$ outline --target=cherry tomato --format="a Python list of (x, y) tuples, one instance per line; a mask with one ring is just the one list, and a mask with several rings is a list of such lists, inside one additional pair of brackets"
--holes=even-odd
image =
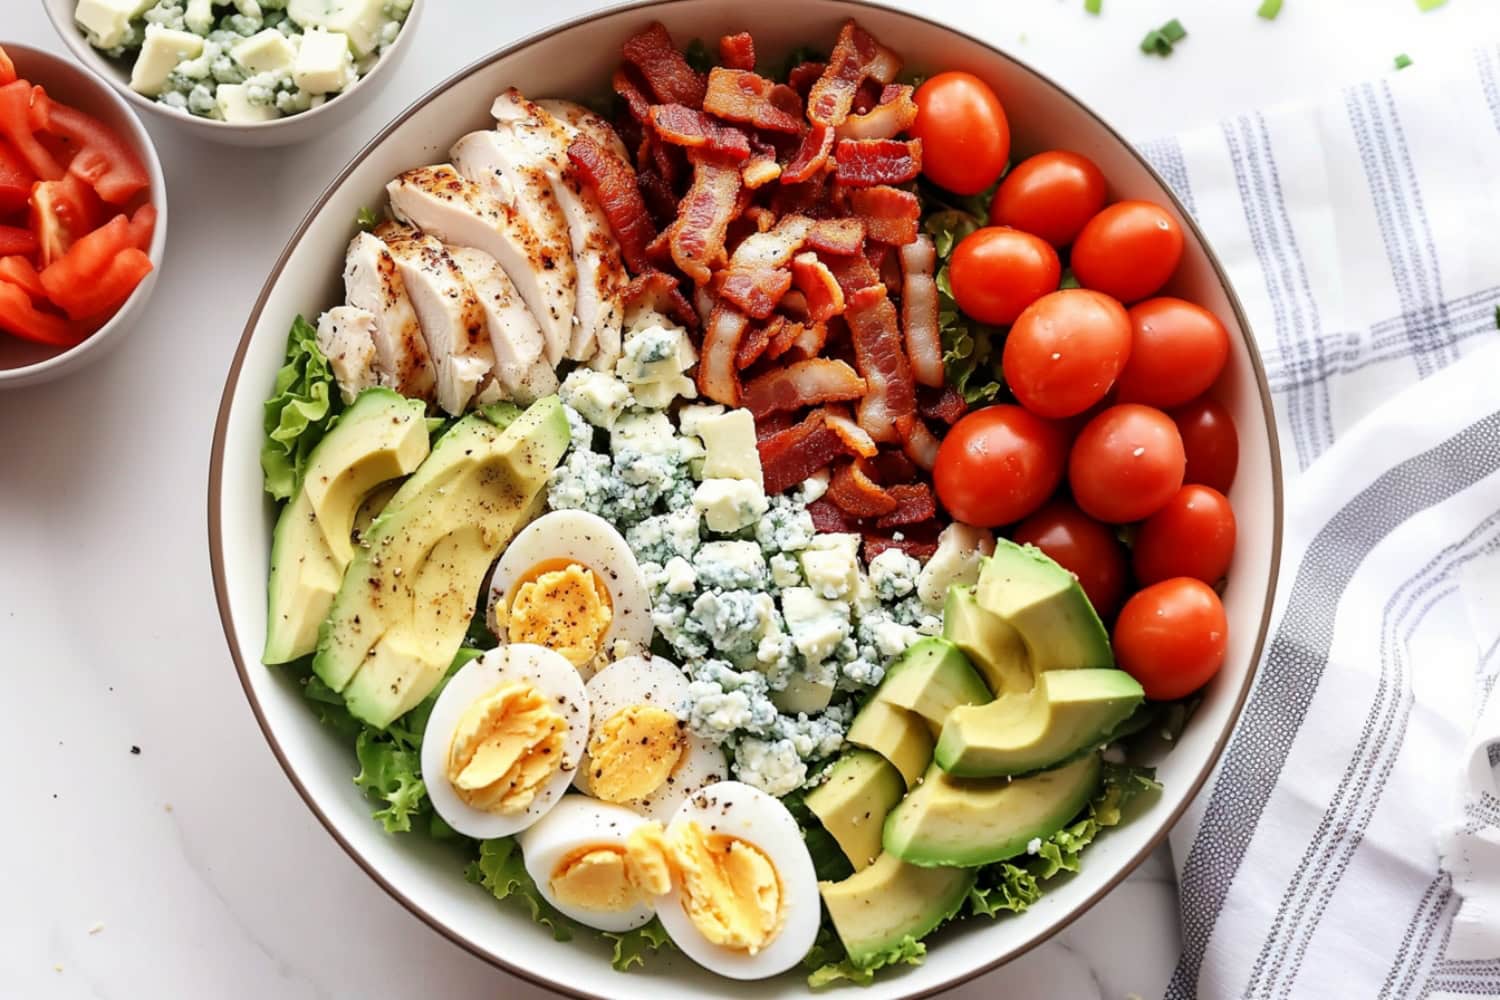
[(1000, 185), (990, 209), (990, 223), (1019, 229), (1036, 235), (1057, 247), (1064, 247), (1075, 239), (1088, 221), (1104, 207), (1106, 199), (1106, 183), (1104, 175), (1090, 159), (1076, 153), (1056, 149), (1033, 156), (1012, 168)]
[(1201, 398), (1171, 412), (1182, 439), (1186, 459), (1185, 482), (1203, 484), (1227, 495), (1235, 479), (1238, 455), (1238, 439), (1235, 425), (1226, 408), (1214, 399)]
[(1221, 669), (1225, 656), (1228, 634), (1227, 619), (1219, 597), (1207, 584), (1191, 578), (1173, 578), (1142, 589), (1125, 602), (1112, 632), (1116, 663), (1140, 682), (1148, 699), (1162, 701), (1182, 698), (1205, 685)]
[(1105, 292), (1126, 303), (1134, 302), (1154, 294), (1171, 278), (1181, 258), (1184, 240), (1180, 226), (1166, 210), (1153, 203), (1142, 201), (1123, 201), (1109, 206), (1090, 219), (1076, 239), (1069, 262), (1081, 286)]
[(1232, 559), (1236, 536), (1236, 521), (1231, 505), (1221, 492), (1203, 485), (1185, 485), (1160, 509), (1143, 523), (1132, 550), (1135, 576), (1143, 584), (1152, 584), (1174, 577), (1190, 577), (1212, 584), (1225, 577)]
[(951, 259), (949, 276), (955, 300), (964, 313), (982, 323), (994, 325), (1012, 325), (1028, 306), (1057, 288), (1061, 275), (1061, 265), (1056, 251), (1044, 240), (1019, 230), (1001, 227), (987, 227), (978, 230), (963, 239), (954, 250)]
[(1064, 418), (1083, 412), (1103, 398), (1127, 362), (1131, 341), (1128, 315), (1122, 306), (1109, 296), (1083, 289), (1065, 289), (1048, 294), (1031, 305), (1018, 318), (1006, 338), (1002, 359), (1004, 378), (1017, 399), (1030, 411), (1049, 418)]
[(1182, 440), (1172, 420), (1160, 410), (1136, 404), (1120, 404), (1104, 410), (1084, 427), (1073, 444), (1069, 460), (1069, 480), (1077, 506), (1094, 518), (1109, 523), (1123, 523), (1141, 520), (1157, 512), (1182, 486), (1185, 462)]
[(1125, 588), (1127, 569), (1125, 552), (1113, 529), (1088, 517), (1066, 500), (1056, 500), (1029, 517), (1016, 527), (1011, 537), (1016, 543), (1034, 545), (1075, 576), (1097, 613), (1106, 620), (1117, 611)]
[(1054, 492), (1062, 479), (1067, 453), (1067, 436), (1062, 428), (1011, 404), (990, 406), (967, 414), (948, 430), (939, 449), (934, 470), (934, 482), (940, 502), (956, 520), (989, 528), (1019, 521), (1037, 510)]
[(967, 72), (949, 71), (932, 76), (916, 90), (914, 97), (919, 112), (908, 133), (922, 141), (922, 173), (939, 186), (960, 195), (972, 195), (984, 191), (999, 179), (1008, 161), (1010, 150), (1010, 132), (1007, 118), (997, 94), (982, 80)]
[(1117, 398), (1122, 402), (1138, 402), (1164, 408), (1184, 404), (1207, 390), (1219, 376), (1228, 358), (1229, 336), (1222, 322), (1212, 313), (1198, 305), (1175, 298), (1162, 297), (1150, 299), (1132, 306), (1129, 311), (1133, 333), (1130, 357), (1117, 383)]

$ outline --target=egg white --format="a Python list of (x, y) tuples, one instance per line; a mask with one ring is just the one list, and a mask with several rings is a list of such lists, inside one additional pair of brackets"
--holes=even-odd
[(509, 543), (491, 575), (488, 608), (489, 626), (503, 640), (496, 609), (501, 602), (509, 600), (536, 565), (563, 559), (591, 569), (609, 593), (613, 618), (601, 641), (599, 662), (616, 655), (615, 644), (623, 641), (622, 655), (645, 652), (649, 648), (653, 631), (649, 590), (639, 565), (623, 536), (608, 522), (594, 514), (576, 510), (557, 510), (544, 515), (531, 523)]
[(525, 865), (543, 898), (565, 915), (582, 924), (603, 931), (618, 933), (637, 928), (650, 921), (654, 913), (652, 905), (642, 903), (626, 911), (612, 912), (587, 909), (566, 903), (555, 896), (550, 885), (552, 874), (565, 858), (579, 851), (598, 846), (623, 846), (630, 833), (646, 821), (635, 812), (582, 795), (565, 795), (548, 813), (518, 837)]
[(757, 956), (711, 943), (700, 933), (683, 908), (680, 885), (674, 882), (671, 892), (658, 901), (658, 916), (676, 946), (696, 963), (724, 977), (739, 980), (755, 980), (775, 976), (797, 965), (814, 944), (821, 917), (820, 898), (815, 871), (801, 832), (791, 814), (780, 801), (755, 788), (737, 781), (722, 781), (700, 791), (682, 804), (671, 825), (695, 821), (707, 832), (734, 836), (762, 850), (779, 874), (784, 921), (781, 930)]
[[(681, 716), (689, 697), (689, 680), (679, 667), (664, 658), (631, 656), (616, 661), (598, 672), (586, 685), (591, 707), (590, 738), (616, 712), (634, 705), (656, 705)], [(687, 733), (682, 757), (668, 780), (647, 796), (619, 804), (666, 824), (690, 794), (729, 777), (727, 760), (720, 746), (712, 741), (692, 733)], [(586, 749), (574, 785), (587, 794), (591, 794), (591, 772)]]
[[(480, 840), (506, 836), (525, 829), (554, 807), (573, 779), (586, 744), (589, 725), (589, 702), (583, 683), (572, 664), (555, 651), (529, 644), (511, 644), (494, 649), (461, 668), (448, 682), (435, 703), (424, 734), (421, 755), (423, 779), (435, 810), (455, 831)], [(447, 776), (447, 762), (457, 723), (471, 704), (506, 680), (527, 680), (555, 701), (567, 724), (562, 762), (525, 810), (507, 816), (474, 808), (460, 798)]]

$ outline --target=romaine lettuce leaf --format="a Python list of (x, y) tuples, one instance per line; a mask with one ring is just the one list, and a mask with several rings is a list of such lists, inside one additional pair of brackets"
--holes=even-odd
[(488, 889), (497, 899), (504, 900), (514, 896), (526, 904), (534, 921), (548, 927), (556, 941), (569, 941), (572, 937), (571, 924), (542, 897), (524, 866), (521, 852), (514, 838), (506, 837), (479, 842), (479, 856), (465, 871), (465, 879)]
[(604, 937), (615, 943), (611, 963), (616, 971), (625, 972), (635, 966), (644, 966), (648, 956), (663, 949), (672, 950), (674, 946), (659, 919), (653, 918), (649, 923), (637, 929), (622, 933), (602, 932)]
[(277, 374), (272, 394), (264, 404), (264, 439), (261, 456), (265, 490), (276, 500), (287, 500), (299, 487), (309, 453), (336, 420), (341, 401), (336, 390), (329, 362), (316, 345), (316, 330), (299, 315), (293, 323), (288, 338), (285, 363)]
[(926, 949), (924, 944), (908, 935), (893, 947), (858, 963), (849, 957), (833, 929), (826, 922), (820, 930), (814, 946), (803, 961), (803, 967), (811, 970), (807, 978), (808, 985), (815, 989), (824, 987), (843, 981), (859, 985), (870, 985), (879, 970), (894, 965), (920, 965), (925, 957)]

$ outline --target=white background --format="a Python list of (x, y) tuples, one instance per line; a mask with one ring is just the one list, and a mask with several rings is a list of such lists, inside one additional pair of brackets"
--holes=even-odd
[[(113, 356), (58, 383), (0, 394), (0, 738), (6, 750), (0, 772), (0, 997), (448, 997), (541, 996), (445, 942), (376, 889), (315, 823), (277, 767), (251, 718), (218, 628), (206, 550), (205, 499), (209, 442), (224, 375), (246, 314), (284, 241), (329, 179), (380, 125), (444, 76), (495, 47), (597, 5), (579, 1), (431, 0), (412, 53), (371, 107), (350, 125), (294, 150), (243, 151), (183, 141), (172, 129), (151, 122), (168, 175), (172, 221), (166, 265), (143, 323)], [(1420, 68), (1500, 35), (1500, 5), (1490, 0), (1453, 0), (1441, 11), (1420, 15), (1413, 0), (1290, 0), (1274, 24), (1254, 17), (1258, 0), (1106, 0), (1102, 18), (1084, 14), (1081, 0), (910, 3), (994, 42), (1049, 73), (1137, 140), (1189, 129), (1243, 109), (1289, 100), (1390, 71), (1392, 57), (1406, 51)], [(1177, 923), (1168, 869), (1160, 857), (1059, 938), (961, 994), (1109, 998), (1159, 995), (1177, 953)], [(12, 40), (63, 51), (37, 2), (0, 0), (0, 44)], [(1168, 60), (1144, 57), (1135, 47), (1144, 32), (1176, 15), (1191, 33)]]

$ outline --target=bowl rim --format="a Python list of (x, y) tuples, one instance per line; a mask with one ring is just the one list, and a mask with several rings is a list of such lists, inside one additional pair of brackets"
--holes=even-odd
[(4, 42), (6, 50), (57, 62), (75, 72), (100, 95), (100, 99), (112, 103), (128, 124), (129, 134), (125, 138), (140, 152), (149, 180), (148, 191), (151, 204), (157, 209), (157, 219), (148, 253), (153, 269), (102, 326), (80, 342), (50, 357), (20, 367), (0, 369), (0, 388), (29, 386), (74, 365), (80, 357), (98, 351), (103, 345), (116, 343), (140, 318), (133, 315), (153, 293), (166, 256), (166, 239), (169, 211), (165, 172), (152, 137), (140, 117), (101, 74), (52, 50), (19, 42)]
[[(495, 955), (439, 919), (391, 883), (376, 866), (343, 837), (299, 777), (274, 732), (257, 697), (243, 657), (229, 601), (221, 520), (223, 473), (229, 419), (249, 345), (266, 304), (291, 255), (331, 197), (360, 164), (409, 119), (465, 77), (563, 31), (629, 10), (644, 12), (699, 0), (624, 0), (538, 29), (469, 63), (434, 85), (398, 114), (353, 156), (313, 203), (282, 251), (250, 314), (227, 376), (212, 440), (207, 498), (210, 562), (221, 625), (246, 698), (271, 751), (304, 803), (343, 850), (379, 887), (435, 932), (493, 967), (556, 994), (588, 1000), (606, 1000), (604, 996), (559, 983)], [(1242, 331), (1265, 422), (1271, 469), (1272, 513), (1271, 551), (1261, 619), (1247, 670), (1228, 717), (1182, 800), (1147, 843), (1097, 889), (1044, 933), (1006, 951), (983, 964), (913, 994), (912, 998), (930, 997), (980, 977), (1024, 955), (1068, 927), (1135, 871), (1164, 841), (1202, 789), (1227, 746), (1256, 678), (1270, 626), (1279, 576), (1284, 526), (1283, 474), (1273, 398), (1260, 353), (1241, 302), (1218, 255), (1170, 185), (1132, 143), (1081, 99), (1048, 75), (981, 38), (929, 16), (869, 0), (839, 0), (846, 4), (897, 14), (971, 42), (1056, 89), (1128, 151), (1159, 186), (1202, 249)]]
[(101, 78), (128, 103), (163, 120), (213, 132), (246, 136), (272, 132), (293, 122), (301, 123), (312, 119), (375, 78), (387, 64), (396, 62), (391, 57), (406, 44), (408, 36), (413, 34), (428, 0), (412, 0), (412, 8), (390, 48), (379, 56), (373, 68), (348, 88), (318, 107), (262, 122), (234, 123), (195, 115), (169, 107), (130, 89), (128, 79), (121, 80), (114, 71), (114, 65), (104, 54), (89, 43), (82, 30), (65, 13), (63, 6), (72, 0), (40, 0), (49, 21), (64, 44), (84, 67)]

